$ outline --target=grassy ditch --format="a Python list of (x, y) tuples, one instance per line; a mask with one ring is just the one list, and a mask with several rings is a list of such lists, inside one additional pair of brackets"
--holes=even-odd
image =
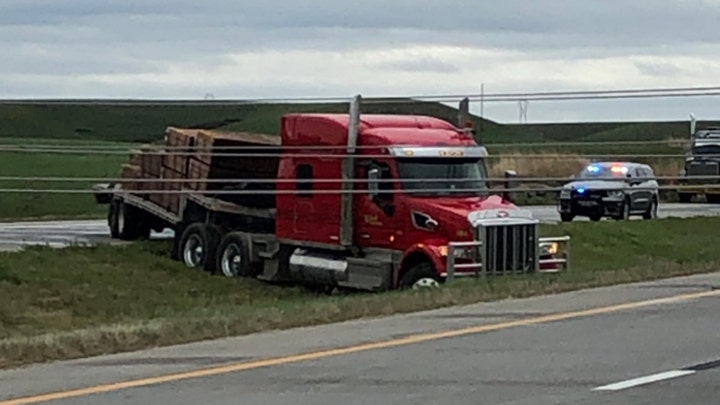
[(573, 268), (568, 273), (497, 278), (493, 280), (462, 280), (435, 291), (414, 291), (328, 296), (312, 294), (301, 288), (273, 286), (247, 279), (229, 279), (191, 271), (167, 258), (167, 242), (148, 242), (119, 247), (71, 248), (60, 250), (33, 248), (23, 252), (0, 254), (0, 367), (50, 360), (72, 358), (251, 333), (259, 331), (333, 322), (364, 317), (380, 316), (513, 297), (523, 297), (607, 285), (714, 271), (720, 263), (720, 250), (714, 248), (720, 241), (720, 218), (698, 218), (624, 222), (576, 223), (543, 226), (544, 235), (571, 234)]

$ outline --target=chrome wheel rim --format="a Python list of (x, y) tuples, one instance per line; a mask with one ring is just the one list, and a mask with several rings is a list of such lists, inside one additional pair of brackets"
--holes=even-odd
[(125, 223), (124, 213), (122, 207), (123, 206), (120, 206), (117, 211), (117, 230), (121, 233), (124, 231)]
[(232, 243), (227, 246), (223, 252), (221, 260), (221, 270), (223, 274), (227, 277), (234, 277), (238, 275), (243, 262), (240, 248), (236, 243)]
[(198, 267), (202, 262), (204, 255), (204, 251), (201, 238), (197, 235), (191, 235), (186, 242), (184, 248), (184, 252), (183, 256), (185, 264), (189, 267)]
[(414, 283), (412, 287), (413, 290), (432, 288), (439, 288), (440, 286), (439, 282), (435, 279), (430, 277), (424, 277), (426, 278), (421, 278)]

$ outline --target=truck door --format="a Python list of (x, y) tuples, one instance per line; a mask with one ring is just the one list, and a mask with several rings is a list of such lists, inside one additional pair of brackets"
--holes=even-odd
[(312, 180), (314, 179), (313, 166), (308, 164), (299, 164), (297, 167), (297, 172), (296, 176), (298, 181), (296, 198), (293, 210), (293, 232), (297, 235), (307, 234), (312, 228), (313, 220), (315, 216), (315, 205), (313, 199), (314, 195), (312, 194), (313, 186)]
[(374, 161), (357, 172), (364, 173), (364, 179), (368, 181), (361, 183), (358, 188), (366, 192), (356, 194), (356, 224), (355, 228), (357, 244), (362, 247), (369, 247), (391, 249), (396, 235), (396, 230), (402, 229), (397, 223), (394, 206), (396, 198), (393, 192), (395, 185), (390, 167), (384, 163)]

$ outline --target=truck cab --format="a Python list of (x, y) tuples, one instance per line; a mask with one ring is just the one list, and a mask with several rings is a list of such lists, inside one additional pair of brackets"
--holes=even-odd
[(678, 192), (680, 202), (691, 202), (693, 195), (700, 195), (704, 194), (709, 203), (720, 203), (720, 185), (716, 179), (709, 179), (701, 177), (703, 176), (716, 176), (720, 175), (720, 128), (714, 127), (710, 127), (705, 129), (694, 132), (691, 139), (689, 152), (685, 159), (684, 168), (681, 173), (682, 178), (679, 183), (689, 186), (695, 186), (693, 190), (684, 189)]
[[(344, 261), (350, 250), (356, 257), (369, 257), (387, 264), (391, 270), (377, 278), (376, 282), (388, 286), (404, 288), (443, 282), (452, 271), (452, 276), (474, 275), (484, 262), (484, 271), (524, 273), (539, 269), (556, 270), (559, 263), (539, 263), (552, 260), (558, 252), (558, 242), (541, 242), (538, 233), (538, 223), (529, 212), (490, 192), (487, 182), (486, 148), (477, 144), (470, 134), (445, 121), (426, 116), (362, 115), (357, 123), (355, 153), (351, 155), (350, 172), (344, 173), (348, 145), (352, 136), (352, 116), (347, 114), (290, 114), (282, 118), (282, 143), (286, 149), (279, 165), (276, 232), (279, 239), (294, 245), (313, 246), (326, 262), (324, 266), (343, 266), (330, 260)], [(308, 271), (302, 278), (313, 278), (310, 262), (322, 266), (317, 257), (310, 259), (313, 249), (299, 248), (294, 253), (299, 273)], [(342, 178), (353, 179), (351, 188), (342, 190)], [(350, 217), (343, 217), (342, 204), (350, 205)], [(343, 233), (350, 237), (343, 241)]]

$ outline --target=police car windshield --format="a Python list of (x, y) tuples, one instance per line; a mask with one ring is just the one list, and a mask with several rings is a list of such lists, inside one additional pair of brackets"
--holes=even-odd
[(623, 166), (597, 165), (587, 165), (576, 177), (581, 179), (604, 178), (620, 177), (624, 177), (628, 173), (628, 169)]

